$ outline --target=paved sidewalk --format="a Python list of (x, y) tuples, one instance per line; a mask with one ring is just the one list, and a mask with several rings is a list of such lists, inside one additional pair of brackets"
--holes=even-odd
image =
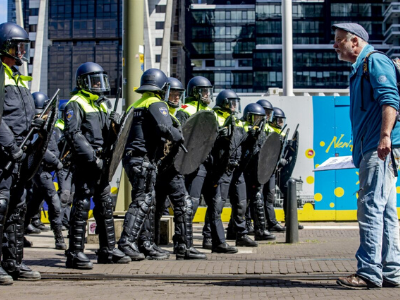
[[(94, 266), (93, 270), (86, 271), (69, 269), (65, 269), (65, 262), (64, 251), (53, 250), (54, 242), (51, 232), (27, 236), (34, 244), (34, 248), (25, 248), (24, 260), (26, 264), (39, 271), (45, 276), (49, 274), (87, 274), (132, 275), (158, 275), (167, 276), (190, 275), (211, 276), (234, 275), (302, 275), (341, 274), (356, 271), (356, 262), (354, 255), (358, 246), (358, 230), (355, 223), (351, 224), (312, 223), (304, 224), (306, 229), (299, 231), (300, 243), (296, 244), (284, 244), (285, 237), (284, 233), (278, 233), (276, 242), (260, 242), (258, 248), (250, 248), (240, 247), (238, 254), (213, 254), (208, 250), (201, 249), (202, 238), (201, 233), (201, 225), (195, 225), (194, 231), (195, 245), (199, 250), (207, 254), (208, 261), (177, 261), (172, 253), (170, 259), (162, 261), (156, 261), (146, 260), (138, 262), (132, 262), (127, 265), (100, 265), (96, 263), (95, 251), (98, 245), (87, 245), (87, 252), (89, 258), (93, 260)], [(172, 251), (172, 244), (164, 248)], [(234, 240), (228, 242), (234, 245)]]

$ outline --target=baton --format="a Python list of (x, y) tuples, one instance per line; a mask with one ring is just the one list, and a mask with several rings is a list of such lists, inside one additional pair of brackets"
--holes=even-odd
[[(38, 117), (42, 119), (44, 116), (50, 109), (54, 104), (53, 103), (57, 96), (60, 90), (61, 89), (57, 89), (57, 90), (51, 99), (42, 112)], [(31, 128), (27, 135), (24, 139), (20, 145), (20, 147), (22, 150), (29, 139), (30, 139), (36, 129), (35, 128)], [(8, 172), (11, 167), (12, 163), (10, 160), (5, 167), (5, 171), (6, 169)]]
[(186, 147), (181, 143), (180, 146), (182, 150), (186, 153), (188, 153), (188, 151)]

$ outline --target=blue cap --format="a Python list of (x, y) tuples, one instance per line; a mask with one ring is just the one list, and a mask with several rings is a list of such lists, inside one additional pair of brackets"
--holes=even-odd
[(333, 30), (340, 29), (353, 34), (359, 37), (365, 41), (368, 42), (369, 38), (369, 36), (366, 30), (360, 25), (356, 23), (341, 23), (337, 24), (333, 24), (332, 27)]

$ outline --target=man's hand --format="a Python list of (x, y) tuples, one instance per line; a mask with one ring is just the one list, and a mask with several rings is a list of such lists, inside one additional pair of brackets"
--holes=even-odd
[(381, 138), (379, 142), (379, 144), (377, 150), (378, 157), (382, 160), (385, 160), (386, 156), (390, 154), (391, 150), (391, 140), (389, 136), (384, 136), (386, 137)]
[(110, 118), (114, 123), (119, 124), (121, 120), (121, 118), (120, 114), (116, 113), (118, 112), (112, 111), (111, 110), (110, 117)]
[(226, 127), (222, 127), (222, 128), (218, 130), (218, 136), (221, 137), (227, 137), (228, 135), (228, 128)]
[(31, 125), (34, 129), (38, 130), (38, 131), (42, 129), (46, 121), (44, 119), (40, 118), (35, 118), (34, 120), (33, 118)]

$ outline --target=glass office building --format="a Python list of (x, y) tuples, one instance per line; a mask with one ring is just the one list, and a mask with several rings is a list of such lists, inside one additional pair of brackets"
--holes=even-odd
[(115, 96), (118, 85), (118, 80), (121, 76), (122, 72), (122, 0), (96, 0), (92, 1), (80, 0), (67, 1), (61, 0), (49, 0), (48, 31), (48, 37), (51, 42), (48, 52), (48, 84), (49, 94), (52, 94), (59, 87), (61, 90), (60, 94), (62, 98), (69, 98), (70, 90), (75, 87), (75, 72), (79, 65), (85, 62), (91, 61), (100, 64), (109, 75), (111, 90), (111, 96)]
[[(265, 0), (227, 1), (193, 0), (187, 2), (188, 8), (187, 19), (186, 46), (190, 52), (190, 59), (193, 66), (192, 76), (202, 75), (214, 82), (216, 91), (227, 88), (240, 92), (265, 92), (272, 87), (282, 87), (282, 22), (281, 1)], [(358, 22), (369, 32), (370, 43), (380, 50), (386, 52), (391, 47), (384, 43), (384, 13), (390, 3), (381, 0), (359, 1), (352, 3), (348, 1), (327, 0), (301, 1), (293, 0), (293, 34), (294, 88), (313, 89), (347, 88), (350, 63), (339, 61), (332, 47), (334, 35), (331, 29), (331, 24), (343, 22)]]

